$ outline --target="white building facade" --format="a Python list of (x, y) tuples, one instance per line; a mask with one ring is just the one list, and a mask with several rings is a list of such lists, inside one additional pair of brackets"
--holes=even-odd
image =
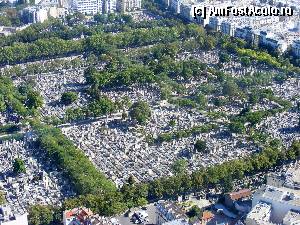
[(129, 12), (137, 10), (140, 10), (142, 6), (141, 0), (118, 0), (116, 4), (117, 6), (117, 10), (124, 13), (125, 12)]
[(183, 0), (171, 0), (171, 2), (170, 6), (173, 11), (179, 14), (180, 12), (180, 7), (183, 2)]
[(193, 5), (191, 4), (181, 4), (180, 7), (180, 15), (185, 19), (190, 21), (194, 21), (193, 10)]
[(117, 9), (117, 0), (103, 0), (103, 13), (107, 14), (111, 13), (115, 13)]
[(259, 43), (262, 47), (263, 46), (269, 47), (273, 49), (274, 50), (278, 50), (279, 52), (283, 52), (287, 50), (288, 45), (285, 41), (285, 40), (278, 37), (272, 33), (264, 32), (266, 31), (262, 31), (260, 32)]
[(209, 18), (209, 24), (208, 24), (210, 28), (216, 31), (221, 31), (221, 25), (224, 20), (222, 17), (219, 17), (213, 16)]
[(255, 206), (261, 202), (263, 202), (267, 203), (271, 205), (272, 212), (271, 213), (271, 221), (274, 223), (282, 223), (283, 219), (290, 210), (300, 211), (300, 196), (296, 195), (294, 191), (291, 189), (283, 188), (279, 188), (271, 186), (266, 185), (255, 193), (253, 196), (252, 205), (253, 209)]
[(102, 9), (103, 1), (101, 0), (74, 0), (73, 3), (73, 8), (74, 10), (84, 14), (91, 15), (97, 14), (98, 13), (102, 13)]
[(271, 218), (271, 209), (272, 205), (264, 202), (258, 202), (252, 209), (247, 216), (245, 221), (246, 225), (255, 225), (264, 224), (268, 224), (271, 222), (269, 222)]

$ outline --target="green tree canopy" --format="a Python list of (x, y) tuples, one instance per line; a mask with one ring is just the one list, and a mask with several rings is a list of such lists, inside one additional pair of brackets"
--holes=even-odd
[(14, 173), (18, 174), (23, 173), (27, 172), (26, 171), (26, 169), (24, 161), (22, 159), (16, 158), (13, 163), (13, 169)]
[(231, 132), (241, 134), (245, 132), (245, 127), (243, 123), (239, 121), (236, 121), (229, 124), (229, 129)]
[(230, 57), (228, 53), (224, 52), (220, 52), (219, 55), (219, 61), (222, 63), (226, 63), (230, 61)]
[(139, 101), (139, 102), (134, 103), (131, 107), (129, 111), (129, 116), (130, 116), (132, 120), (136, 120), (139, 124), (146, 124), (146, 122), (150, 119), (151, 115), (151, 111), (150, 107), (148, 103), (143, 101)]
[(244, 67), (249, 67), (251, 65), (251, 61), (249, 57), (243, 56), (245, 57), (241, 57), (240, 61), (241, 59), (241, 65)]
[(240, 91), (239, 86), (233, 81), (227, 81), (223, 84), (222, 91), (223, 95), (226, 96), (232, 97), (237, 96), (239, 95)]
[(74, 102), (78, 99), (77, 93), (72, 91), (68, 92), (64, 92), (61, 97), (61, 102), (66, 105), (68, 105)]
[(206, 142), (206, 141), (201, 140), (197, 140), (194, 146), (194, 148), (197, 152), (208, 153)]
[(43, 99), (37, 91), (30, 91), (27, 96), (27, 100), (26, 105), (27, 106), (31, 109), (36, 109), (40, 108), (43, 104)]
[(35, 205), (33, 206), (31, 206), (28, 211), (29, 213), (28, 217), (29, 223), (31, 225), (48, 225), (53, 221), (54, 217), (54, 212), (53, 208), (49, 206)]
[(197, 217), (201, 217), (203, 212), (202, 211), (198, 206), (195, 205), (191, 207), (187, 213), (188, 217), (192, 218)]
[(183, 159), (179, 159), (177, 160), (173, 163), (171, 167), (172, 171), (176, 174), (181, 174), (185, 172), (186, 172), (187, 167), (188, 163), (187, 160)]

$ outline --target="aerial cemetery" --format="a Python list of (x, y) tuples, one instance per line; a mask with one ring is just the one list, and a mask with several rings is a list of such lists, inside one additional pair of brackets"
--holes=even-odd
[[(133, 15), (131, 23), (122, 21), (103, 26), (98, 34), (96, 28), (85, 32), (87, 40), (83, 41), (77, 35), (67, 47), (73, 48), (58, 59), (51, 59), (51, 55), (37, 61), (33, 55), (19, 64), (1, 67), (1, 73), (12, 80), (7, 82), (7, 107), (1, 111), (0, 120), (1, 125), (0, 146), (0, 187), (6, 198), (7, 204), (11, 206), (16, 213), (24, 213), (29, 205), (60, 205), (67, 198), (74, 196), (79, 192), (86, 193), (76, 186), (77, 178), (72, 175), (74, 168), (65, 168), (59, 154), (48, 147), (53, 144), (58, 149), (62, 146), (80, 152), (79, 158), (87, 159), (99, 171), (120, 189), (132, 176), (137, 183), (145, 183), (156, 179), (175, 175), (173, 167), (177, 162), (184, 161), (187, 165), (188, 174), (262, 152), (264, 148), (274, 145), (289, 149), (294, 141), (299, 140), (299, 96), (300, 90), (299, 71), (285, 68), (270, 55), (268, 60), (259, 58), (248, 53), (239, 53), (248, 46), (242, 41), (234, 41), (218, 34), (214, 35), (208, 33), (201, 27), (194, 24), (182, 25), (179, 21), (143, 12)], [(255, 175), (234, 182), (236, 186), (255, 185), (255, 180), (259, 180), (265, 172), (261, 171)], [(44, 134), (49, 125), (52, 129), (49, 136)], [(57, 142), (51, 135), (60, 137)], [(287, 167), (275, 169), (281, 172)], [(41, 126), (47, 127), (44, 131)]]

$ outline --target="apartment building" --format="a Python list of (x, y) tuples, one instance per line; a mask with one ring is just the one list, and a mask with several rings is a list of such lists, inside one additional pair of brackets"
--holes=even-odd
[(93, 15), (98, 13), (102, 13), (103, 0), (73, 0), (73, 7), (72, 7), (74, 10), (87, 15)]
[(104, 14), (115, 13), (117, 10), (117, 0), (103, 0), (103, 3), (102, 10)]
[(141, 9), (142, 5), (142, 4), (141, 0), (118, 0), (116, 4), (117, 6), (117, 10), (120, 12), (125, 13), (123, 12), (128, 12), (137, 10)]

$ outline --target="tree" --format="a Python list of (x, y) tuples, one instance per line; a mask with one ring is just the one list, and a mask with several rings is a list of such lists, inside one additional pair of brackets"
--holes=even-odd
[(245, 127), (243, 123), (239, 121), (235, 121), (237, 122), (233, 122), (229, 124), (229, 130), (233, 133), (237, 133), (241, 134), (245, 132)]
[(251, 61), (249, 57), (241, 57), (241, 65), (244, 67), (249, 67), (251, 65)]
[(188, 163), (185, 159), (179, 159), (177, 160), (173, 163), (171, 167), (173, 172), (176, 174), (181, 174), (185, 172), (186, 172), (187, 167)]
[(6, 105), (4, 96), (2, 95), (0, 95), (0, 112), (2, 112), (6, 109)]
[(130, 116), (132, 120), (136, 120), (139, 124), (146, 124), (146, 122), (150, 119), (151, 115), (151, 110), (148, 103), (143, 101), (139, 101), (139, 102), (134, 103), (131, 107), (129, 111), (129, 116)]
[(283, 84), (286, 79), (287, 79), (287, 75), (282, 73), (283, 74), (280, 73), (279, 75), (279, 73), (275, 75), (274, 80), (279, 83), (282, 84)]
[(123, 200), (129, 208), (140, 206), (147, 204), (148, 188), (149, 187), (145, 184), (137, 184), (131, 180), (128, 180), (128, 182), (122, 186), (121, 191), (121, 192), (123, 196)]
[(136, 206), (143, 206), (148, 204), (148, 202), (146, 198), (140, 197), (142, 198), (137, 198), (136, 202)]
[(189, 218), (200, 217), (202, 216), (202, 210), (196, 205), (194, 205), (194, 207), (193, 205), (187, 213), (187, 215)]
[(96, 117), (99, 116), (114, 112), (116, 109), (116, 105), (112, 100), (105, 96), (103, 96), (89, 104), (88, 106), (88, 110), (90, 111), (92, 115)]
[(206, 37), (206, 39), (204, 43), (204, 49), (206, 50), (210, 50), (214, 48), (215, 48), (216, 44), (216, 39), (213, 37), (209, 35)]
[(26, 171), (25, 164), (23, 160), (18, 158), (16, 158), (13, 163), (13, 169), (14, 173), (18, 174), (23, 173), (27, 172)]
[(230, 56), (225, 52), (220, 52), (219, 55), (219, 59), (221, 63), (226, 63), (230, 61)]
[(107, 23), (107, 15), (99, 14), (100, 13), (94, 15), (94, 20), (98, 23), (105, 23), (103, 24)]
[(265, 115), (266, 117), (266, 112), (264, 111), (256, 111), (254, 112), (250, 112), (246, 113), (246, 120), (252, 124), (250, 125), (254, 125), (260, 122), (264, 117)]
[(49, 206), (35, 205), (33, 206), (31, 206), (28, 211), (29, 213), (28, 217), (29, 223), (31, 225), (48, 225), (53, 221), (54, 217), (54, 212), (53, 208)]
[(133, 17), (130, 15), (123, 14), (122, 16), (121, 14), (122, 19), (126, 24), (134, 22), (133, 21)]
[(227, 98), (217, 97), (219, 98), (213, 98), (213, 104), (218, 107), (226, 105), (228, 103), (229, 99)]
[(97, 70), (95, 67), (88, 67), (84, 72), (84, 76), (87, 84), (92, 84), (96, 82), (96, 78)]
[(69, 91), (71, 92), (64, 92), (61, 97), (61, 102), (66, 105), (68, 105), (74, 102), (78, 99), (77, 93), (75, 92)]
[(195, 101), (199, 104), (201, 109), (203, 109), (207, 106), (208, 100), (207, 102), (207, 97), (204, 95), (200, 93), (201, 94), (199, 94), (195, 97)]
[(223, 191), (225, 192), (229, 192), (233, 190), (233, 180), (231, 174), (227, 175), (223, 180), (223, 184), (222, 188), (223, 186)]
[(154, 181), (150, 182), (149, 189), (149, 198), (152, 199), (161, 199), (163, 196), (164, 189), (162, 184), (160, 180), (161, 179), (155, 179)]
[(202, 171), (198, 170), (198, 171), (193, 172), (191, 177), (192, 183), (192, 185), (195, 191), (198, 191), (202, 189), (203, 187), (204, 180), (203, 179), (203, 175)]
[(249, 96), (249, 103), (254, 104), (258, 103), (259, 101), (259, 97), (258, 93), (254, 92), (256, 93), (251, 93)]
[(224, 96), (229, 96), (231, 97), (236, 96), (238, 95), (240, 91), (238, 85), (233, 81), (229, 81), (225, 82), (222, 88), (222, 92)]
[(202, 140), (197, 140), (194, 146), (194, 148), (197, 152), (208, 153), (206, 142)]
[(43, 99), (37, 91), (30, 91), (27, 96), (27, 100), (26, 105), (27, 106), (31, 109), (36, 109), (42, 106), (43, 104)]
[(135, 180), (135, 179), (133, 175), (130, 175), (127, 182), (129, 185), (134, 185), (136, 181)]
[(173, 119), (169, 121), (169, 126), (174, 127), (176, 124), (176, 120)]
[(271, 148), (281, 148), (282, 146), (283, 145), (281, 140), (279, 139), (272, 139), (269, 144)]
[(76, 120), (80, 120), (86, 118), (87, 114), (86, 116), (86, 110), (85, 112), (84, 108), (70, 108), (66, 110), (66, 114), (65, 116), (66, 120), (70, 122)]
[(5, 16), (0, 16), (0, 26), (11, 26), (12, 24), (12, 23), (9, 18), (8, 18)]
[(95, 64), (96, 63), (98, 59), (96, 55), (92, 53), (88, 55), (87, 59), (87, 63), (90, 65)]
[(72, 26), (76, 24), (80, 24), (79, 23), (84, 21), (85, 19), (85, 15), (79, 12), (76, 12), (71, 15), (70, 14), (67, 16), (66, 17), (67, 22), (69, 26)]
[(182, 76), (184, 79), (188, 79), (192, 78), (193, 74), (193, 71), (189, 64), (186, 62), (184, 62), (182, 68), (183, 66), (182, 71)]

